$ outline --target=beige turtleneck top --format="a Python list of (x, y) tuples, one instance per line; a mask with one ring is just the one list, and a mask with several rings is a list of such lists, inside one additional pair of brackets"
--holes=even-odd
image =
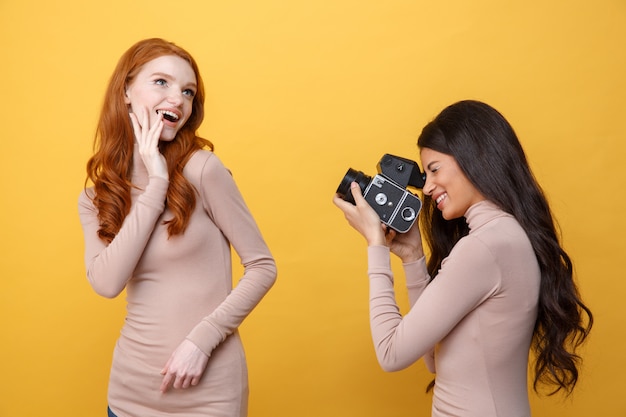
[(495, 417), (530, 417), (527, 382), (528, 354), (536, 318), (540, 281), (539, 266), (528, 237), (516, 220), (488, 200), (472, 205), (465, 215), (471, 232), (459, 241), (444, 261), (435, 279), (431, 283), (424, 259), (404, 265), (411, 308), (405, 316), (401, 315), (395, 300), (388, 247), (376, 246), (368, 248), (370, 287), (370, 311), (371, 329), (378, 360), (384, 369), (390, 371), (403, 369), (423, 357), (431, 372), (436, 372), (432, 416)]
[[(139, 187), (132, 190), (132, 207), (115, 239), (108, 245), (96, 236), (99, 225), (96, 210), (89, 196), (93, 194), (93, 189), (86, 190), (79, 198), (79, 211), (85, 239), (85, 261), (88, 279), (95, 291), (106, 297), (116, 297), (126, 288), (127, 302), (127, 315), (114, 351), (108, 394), (109, 406), (118, 417), (133, 417), (183, 415), (188, 417), (213, 416), (235, 417), (247, 415), (247, 372), (244, 354), (237, 328), (272, 286), (276, 277), (275, 262), (230, 173), (212, 152), (202, 150), (193, 154), (182, 172), (197, 190), (196, 205), (185, 234), (169, 237), (163, 221), (172, 217), (164, 205), (169, 182), (160, 178), (149, 176), (135, 148), (132, 182)], [(184, 389), (173, 389), (161, 394), (159, 388), (163, 377), (160, 373), (172, 353), (185, 338), (193, 342), (211, 358), (199, 385)], [(231, 246), (237, 253), (245, 270), (236, 287), (232, 289)]]

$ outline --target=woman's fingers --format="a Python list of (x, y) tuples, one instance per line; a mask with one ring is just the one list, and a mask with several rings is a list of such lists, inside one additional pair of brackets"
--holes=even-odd
[(357, 206), (362, 205), (367, 203), (358, 184), (356, 182), (352, 182), (350, 191)]
[(203, 352), (194, 344), (188, 340), (184, 340), (172, 354), (166, 365), (161, 372), (164, 377), (160, 388), (161, 392), (165, 392), (171, 387), (177, 389), (184, 389), (198, 384), (206, 368), (208, 361), (208, 355)]
[[(158, 114), (157, 121), (153, 125), (149, 127), (147, 134), (147, 146), (153, 150), (158, 148), (158, 144), (162, 130), (163, 126), (163, 119), (162, 115)], [(149, 124), (149, 117), (148, 110), (145, 110), (146, 118)]]
[(361, 190), (357, 183), (351, 183), (351, 192), (355, 201), (356, 205), (351, 204), (342, 200), (338, 195), (334, 196), (334, 202), (343, 212), (349, 224), (361, 234), (362, 234), (370, 245), (385, 245), (386, 241), (384, 233), (381, 227), (381, 222), (379, 216), (370, 206), (361, 194)]
[(167, 166), (165, 159), (159, 150), (158, 146), (162, 130), (164, 125), (161, 114), (153, 122), (150, 126), (150, 115), (149, 110), (145, 108), (140, 108), (138, 114), (130, 113), (130, 117), (135, 137), (138, 147), (139, 153), (150, 176), (158, 176), (167, 179), (169, 178)]

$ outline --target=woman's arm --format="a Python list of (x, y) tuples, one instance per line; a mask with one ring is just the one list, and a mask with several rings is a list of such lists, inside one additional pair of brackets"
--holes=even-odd
[[(427, 271), (425, 256), (422, 256), (419, 260), (403, 264), (409, 301), (410, 308), (413, 307), (430, 281), (430, 277)], [(432, 373), (436, 373), (436, 370), (434, 358), (434, 346), (423, 357), (427, 369)]]
[(395, 299), (393, 287), (393, 277), (388, 261), (385, 260), (380, 248), (370, 248), (369, 265), (370, 289), (370, 312), (372, 333), (378, 360), (384, 370), (391, 371), (404, 369), (425, 355), (430, 353), (433, 347), (440, 341), (470, 312), (496, 291), (500, 283), (500, 273), (491, 252), (478, 240), (467, 237), (460, 241), (443, 264), (435, 280), (425, 286), (407, 314), (403, 317), (399, 312)]
[(100, 227), (96, 209), (91, 199), (92, 189), (83, 191), (79, 198), (79, 215), (83, 230), (85, 249), (84, 256), (88, 280), (96, 292), (105, 297), (112, 298), (118, 295), (124, 289), (134, 270), (141, 256), (159, 217), (163, 211), (165, 198), (169, 182), (159, 177), (152, 177), (143, 194), (139, 196), (124, 221), (118, 233), (109, 245), (98, 237), (98, 231)]
[[(399, 316), (399, 311), (393, 295), (393, 277), (389, 266), (390, 250), (403, 261), (410, 304), (411, 308), (417, 301), (430, 280), (426, 267), (419, 228), (416, 223), (407, 233), (399, 234), (392, 230), (381, 228), (380, 219), (373, 209), (369, 206), (363, 197), (357, 184), (353, 183), (351, 189), (356, 205), (351, 205), (335, 194), (333, 201), (343, 212), (350, 225), (364, 236), (369, 246), (368, 252), (370, 265), (382, 265), (382, 274), (388, 274), (393, 300), (387, 299), (387, 305), (393, 312)], [(431, 372), (435, 373), (434, 356), (434, 346), (423, 356), (427, 367)], [(371, 316), (372, 332), (375, 345), (377, 331), (375, 330), (373, 316)], [(373, 294), (369, 303), (378, 298)], [(382, 364), (385, 358), (379, 356), (379, 360)], [(372, 271), (379, 267), (373, 266)]]
[(244, 268), (244, 273), (236, 286), (221, 304), (208, 316), (203, 319), (189, 334), (187, 339), (192, 341), (209, 356), (213, 349), (238, 327), (265, 295), (275, 282), (277, 273), (275, 262), (243, 198), (230, 173), (215, 155), (211, 153), (204, 165), (201, 178), (202, 182), (200, 191), (203, 205), (209, 215), (236, 251)]
[(97, 210), (93, 203), (93, 189), (83, 191), (79, 198), (79, 214), (83, 229), (85, 245), (85, 261), (88, 279), (96, 292), (103, 296), (111, 298), (116, 296), (124, 289), (134, 270), (142, 254), (157, 221), (164, 209), (164, 204), (169, 184), (167, 165), (165, 159), (158, 149), (158, 144), (163, 125), (162, 118), (157, 118), (150, 127), (148, 108), (138, 109), (139, 114), (129, 113), (135, 137), (136, 145), (134, 151), (138, 153), (149, 175), (149, 182), (143, 194), (134, 202), (119, 231), (111, 243), (107, 245), (98, 235), (100, 224)]

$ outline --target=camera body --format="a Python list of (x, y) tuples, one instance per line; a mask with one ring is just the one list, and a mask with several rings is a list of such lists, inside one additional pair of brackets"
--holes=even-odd
[(347, 172), (336, 191), (343, 200), (355, 204), (350, 189), (351, 182), (357, 182), (365, 199), (379, 216), (382, 222), (400, 233), (406, 233), (415, 222), (422, 206), (421, 200), (414, 194), (405, 189), (409, 186), (421, 189), (425, 182), (425, 176), (420, 170), (416, 162), (386, 153), (377, 164), (378, 174), (372, 178), (362, 172), (349, 168)]

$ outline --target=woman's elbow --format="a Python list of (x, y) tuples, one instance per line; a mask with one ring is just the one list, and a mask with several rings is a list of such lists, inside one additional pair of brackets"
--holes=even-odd
[(117, 288), (110, 285), (106, 285), (103, 283), (95, 279), (88, 274), (88, 279), (94, 291), (99, 295), (108, 299), (112, 299), (118, 296), (123, 290), (123, 288)]
[(270, 268), (269, 267), (271, 280), (272, 285), (276, 282), (277, 276), (277, 268), (276, 264), (274, 260), (272, 260)]
[(413, 362), (407, 358), (403, 358), (399, 357), (393, 349), (380, 349), (376, 351), (377, 360), (382, 369), (386, 372), (394, 372), (399, 371), (405, 369), (410, 366)]
[(277, 268), (276, 263), (273, 258), (268, 258), (262, 262), (258, 263), (254, 267), (258, 272), (257, 276), (262, 278), (263, 286), (268, 290), (274, 285), (277, 279)]
[(408, 366), (407, 365), (400, 363), (396, 361), (393, 361), (383, 358), (378, 357), (378, 361), (382, 369), (386, 372), (396, 372), (404, 369)]
[(271, 289), (274, 285), (277, 279), (277, 270), (275, 264), (272, 267), (267, 269), (265, 282), (267, 290)]

